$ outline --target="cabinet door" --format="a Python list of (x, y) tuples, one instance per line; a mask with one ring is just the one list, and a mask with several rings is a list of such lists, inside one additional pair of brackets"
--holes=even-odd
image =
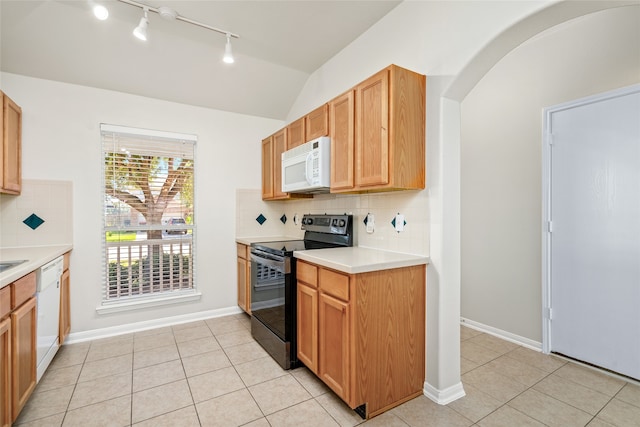
[(340, 397), (349, 403), (349, 373), (350, 369), (349, 354), (350, 337), (349, 332), (349, 304), (320, 292), (319, 299), (319, 324), (318, 328), (319, 340), (319, 377)]
[(287, 145), (286, 149), (290, 149), (300, 145), (306, 142), (305, 135), (305, 118), (300, 118), (287, 126)]
[(384, 185), (389, 182), (389, 70), (385, 69), (366, 80), (356, 87), (356, 106), (355, 110), (356, 124), (356, 186), (369, 186)]
[(329, 102), (329, 111), (331, 147), (331, 164), (330, 169), (331, 179), (330, 183), (331, 191), (353, 189), (354, 183), (354, 92), (350, 91)]
[(268, 137), (262, 141), (262, 199), (264, 200), (273, 198), (274, 195), (273, 190), (274, 188), (273, 177), (273, 137)]
[(237, 304), (243, 311), (247, 312), (247, 296), (246, 292), (247, 270), (247, 260), (243, 258), (237, 257)]
[(11, 344), (12, 348), (12, 415), (14, 421), (27, 401), (36, 385), (36, 365), (37, 361), (36, 330), (37, 313), (36, 306), (36, 297), (31, 298), (11, 314), (12, 336)]
[(69, 334), (71, 325), (70, 312), (70, 270), (66, 269), (61, 276), (60, 287), (60, 303), (59, 326), (59, 342), (61, 346)]
[(11, 426), (12, 419), (11, 402), (11, 322), (9, 317), (4, 320), (0, 321), (0, 427), (7, 427)]
[(329, 135), (328, 108), (328, 104), (323, 105), (305, 116), (305, 136), (306, 134), (305, 142), (320, 137)]
[(246, 301), (246, 310), (247, 314), (251, 315), (251, 263), (249, 259), (247, 259), (246, 268), (246, 279), (245, 283)]
[(21, 108), (5, 95), (3, 97), (3, 162), (4, 164), (2, 170), (3, 177), (2, 188), (7, 192), (14, 194), (19, 194), (21, 189)]
[(297, 345), (298, 357), (313, 373), (318, 374), (318, 291), (298, 281), (297, 292)]
[(273, 135), (273, 158), (272, 162), (273, 166), (273, 173), (274, 177), (273, 182), (273, 198), (288, 198), (288, 193), (282, 192), (282, 162), (281, 157), (287, 146), (286, 129), (282, 129), (282, 130)]

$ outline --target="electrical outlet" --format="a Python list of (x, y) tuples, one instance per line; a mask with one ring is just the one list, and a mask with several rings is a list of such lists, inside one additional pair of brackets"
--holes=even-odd
[(366, 232), (370, 234), (374, 232), (375, 228), (375, 219), (373, 214), (369, 213), (367, 216)]

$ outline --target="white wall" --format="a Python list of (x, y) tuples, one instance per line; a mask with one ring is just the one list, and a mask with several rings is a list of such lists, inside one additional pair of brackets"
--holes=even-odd
[[(255, 188), (260, 186), (260, 140), (284, 125), (281, 121), (266, 119), (173, 103), (121, 93), (2, 73), (2, 89), (23, 108), (23, 178), (29, 179), (73, 181), (73, 236), (71, 301), (72, 311), (72, 334), (131, 323), (221, 309), (236, 309), (236, 270), (227, 266), (235, 265), (235, 201), (237, 188)], [(201, 301), (117, 314), (98, 315), (95, 310), (101, 301), (102, 284), (101, 239), (101, 149), (99, 123), (105, 123), (199, 135), (196, 150), (196, 199), (195, 212), (197, 224), (197, 285), (202, 294)]]
[(629, 6), (595, 13), (568, 22), (548, 30), (515, 49), (492, 68), (462, 102), (461, 195), (461, 315), (465, 318), (540, 343), (542, 339), (541, 300), (542, 177), (542, 111), (544, 107), (612, 89), (640, 82), (640, 6)]

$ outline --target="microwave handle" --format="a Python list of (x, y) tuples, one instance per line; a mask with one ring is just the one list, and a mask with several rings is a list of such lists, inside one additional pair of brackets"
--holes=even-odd
[(309, 152), (307, 155), (305, 163), (305, 178), (308, 184), (312, 185), (312, 178), (313, 158), (313, 152)]

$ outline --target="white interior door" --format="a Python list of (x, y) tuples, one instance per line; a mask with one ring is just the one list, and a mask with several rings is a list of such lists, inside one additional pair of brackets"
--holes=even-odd
[(565, 106), (549, 114), (547, 126), (551, 130), (549, 217), (551, 225), (548, 265), (549, 269), (551, 318), (550, 323), (550, 350), (635, 378), (640, 380), (640, 86), (579, 102), (573, 106)]

